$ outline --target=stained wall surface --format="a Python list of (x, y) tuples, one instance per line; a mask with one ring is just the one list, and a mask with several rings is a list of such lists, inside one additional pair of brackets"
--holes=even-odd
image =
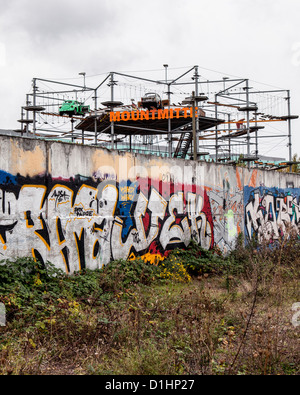
[(238, 234), (242, 232), (250, 239), (256, 234), (259, 240), (266, 239), (273, 242), (289, 229), (295, 229), (300, 237), (300, 175), (247, 169), (219, 164), (160, 158), (151, 156), (117, 152), (87, 146), (10, 137), (0, 137), (0, 259), (31, 256), (43, 262), (49, 261), (69, 274), (84, 268), (96, 269), (114, 259), (142, 257), (152, 262), (165, 256), (175, 247), (187, 247), (192, 239), (208, 250), (216, 245), (225, 252), (233, 248)]

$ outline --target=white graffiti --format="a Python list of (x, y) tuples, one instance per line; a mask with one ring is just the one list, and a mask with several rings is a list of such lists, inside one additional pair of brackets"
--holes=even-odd
[[(94, 269), (100, 268), (111, 260), (126, 259), (134, 248), (136, 254), (145, 252), (154, 240), (158, 242), (162, 252), (176, 245), (188, 246), (192, 238), (205, 248), (210, 249), (213, 230), (203, 211), (203, 196), (192, 193), (179, 192), (171, 196), (168, 203), (155, 188), (151, 189), (149, 200), (142, 192), (138, 193), (135, 202), (133, 193), (127, 196), (129, 200), (129, 212), (120, 217), (117, 205), (128, 204), (128, 200), (120, 199), (118, 185), (107, 180), (96, 188), (83, 184), (76, 192), (69, 186), (57, 184), (48, 192), (44, 185), (25, 185), (21, 187), (19, 195), (0, 189), (0, 253), (3, 258), (19, 256), (31, 256), (44, 262), (51, 262), (69, 274), (84, 268)], [(124, 223), (129, 220), (130, 225)]]
[(253, 238), (253, 230), (257, 235), (259, 242), (265, 241), (278, 240), (281, 235), (285, 234), (287, 230), (297, 232), (295, 233), (300, 234), (300, 211), (298, 199), (290, 195), (277, 197), (269, 193), (261, 197), (259, 191), (256, 191), (253, 198), (245, 207), (245, 224), (249, 238)]
[(207, 192), (210, 200), (214, 224), (214, 234), (215, 244), (225, 252), (232, 249), (238, 233), (238, 224), (243, 221), (241, 214), (243, 208), (242, 201), (242, 191), (236, 188), (232, 192), (228, 184), (224, 183), (223, 189), (217, 190), (213, 189)]

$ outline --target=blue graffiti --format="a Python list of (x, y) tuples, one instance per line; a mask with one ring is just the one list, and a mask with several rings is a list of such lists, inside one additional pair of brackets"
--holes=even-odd
[(245, 222), (245, 232), (251, 239), (254, 233), (255, 233), (262, 239), (272, 240), (277, 239), (285, 233), (287, 227), (291, 226), (298, 234), (300, 236), (300, 188), (270, 188), (262, 187), (254, 188), (246, 186), (244, 190)]
[(17, 177), (12, 175), (11, 174), (4, 171), (0, 170), (0, 185), (17, 185)]
[(128, 179), (128, 181), (124, 181), (120, 182), (119, 187), (119, 198), (117, 208), (119, 216), (123, 221), (122, 233), (121, 235), (123, 239), (126, 238), (130, 230), (133, 225), (132, 215), (131, 211), (137, 196), (138, 182), (131, 183)]

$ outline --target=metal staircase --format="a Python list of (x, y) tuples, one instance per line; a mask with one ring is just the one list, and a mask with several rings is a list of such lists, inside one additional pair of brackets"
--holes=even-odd
[(181, 158), (185, 159), (188, 151), (191, 145), (193, 138), (193, 133), (191, 132), (183, 132), (181, 135), (179, 140), (174, 154), (174, 158)]

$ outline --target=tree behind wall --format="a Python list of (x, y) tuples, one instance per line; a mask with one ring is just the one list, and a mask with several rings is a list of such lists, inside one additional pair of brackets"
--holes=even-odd
[(295, 173), (300, 173), (300, 164), (296, 162), (299, 162), (300, 160), (300, 156), (299, 158), (297, 154), (294, 154), (293, 158), (293, 162), (294, 162), (296, 163), (292, 165), (292, 172)]

